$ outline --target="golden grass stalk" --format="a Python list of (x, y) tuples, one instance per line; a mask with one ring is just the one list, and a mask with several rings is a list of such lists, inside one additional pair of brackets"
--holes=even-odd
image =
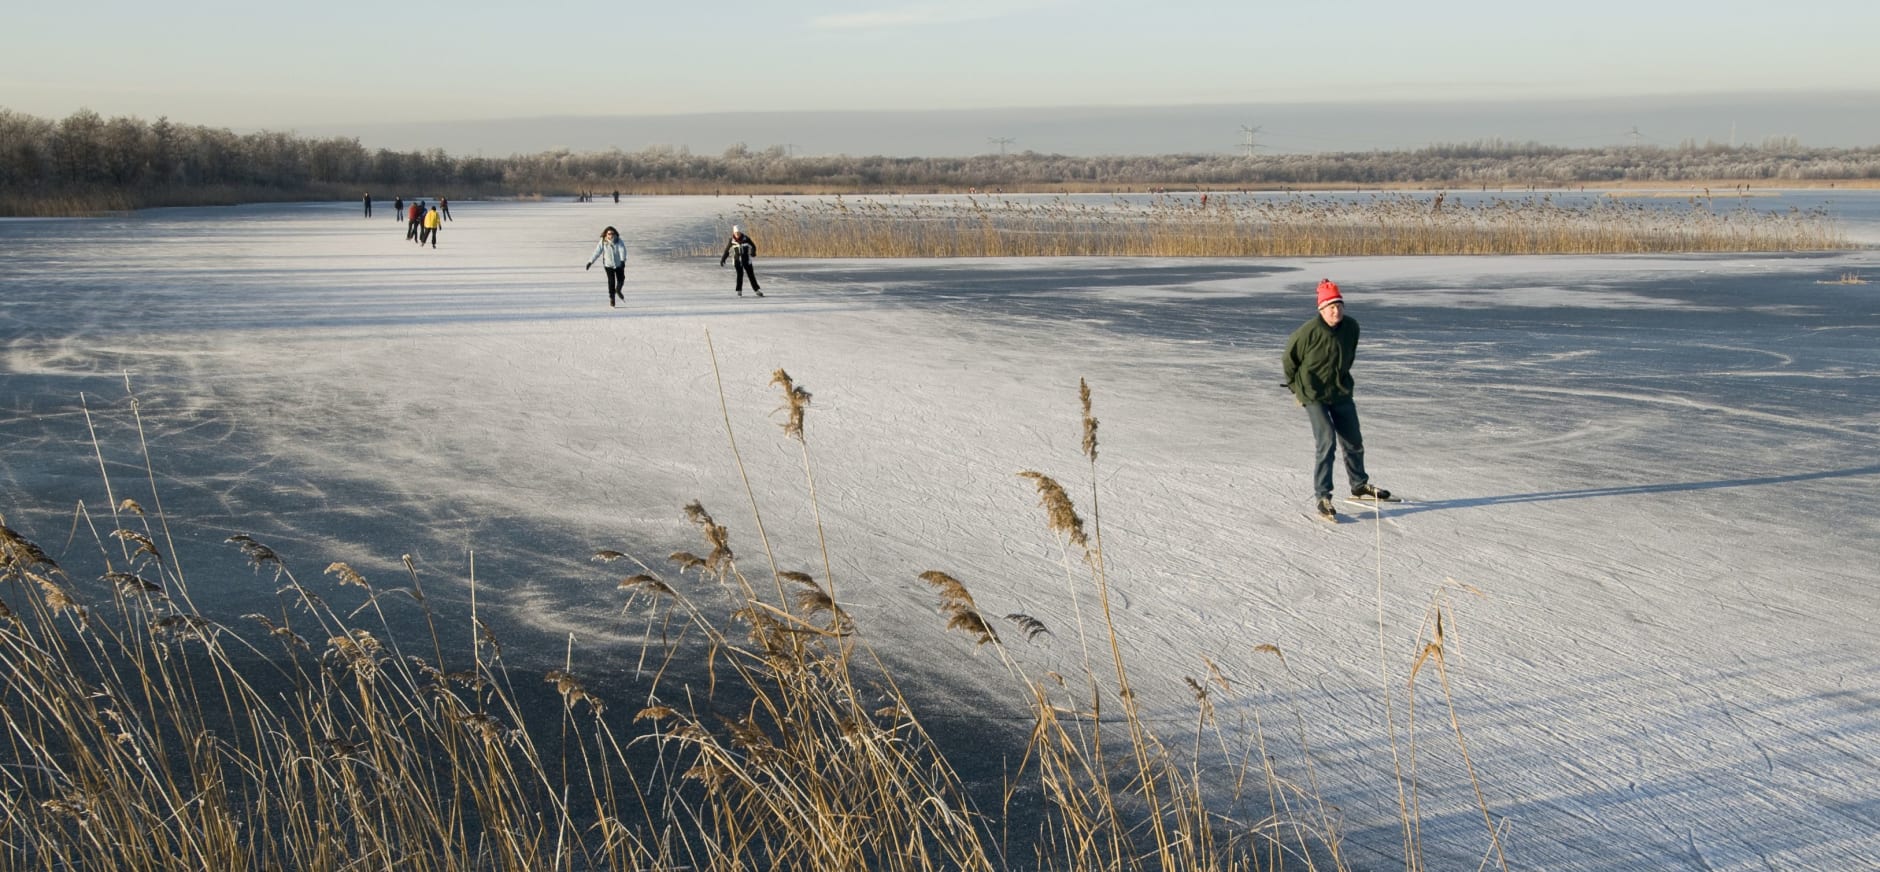
[(1023, 471), (1017, 474), (1033, 482), (1038, 492), (1040, 505), (1046, 510), (1048, 527), (1054, 532), (1065, 535), (1070, 543), (1088, 552), (1089, 542), (1082, 519), (1077, 513), (1068, 495), (1060, 484), (1048, 475), (1034, 471)]

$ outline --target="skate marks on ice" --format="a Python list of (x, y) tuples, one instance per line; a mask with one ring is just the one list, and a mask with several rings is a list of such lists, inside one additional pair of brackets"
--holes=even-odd
[(1783, 475), (1569, 489), (1475, 497), (1409, 501), (1387, 505), (1386, 514), (1398, 516), (1455, 509), (1487, 508), (1505, 505), (1587, 499), (1638, 496), (1789, 484), (1823, 480), (1880, 476), (1880, 464), (1866, 466)]
[[(491, 205), (449, 259), (409, 268), (409, 243), (280, 235), (259, 248), (293, 247), (307, 267), (235, 287), (218, 258), (254, 247), (235, 220), (219, 230), (230, 251), (168, 247), (180, 260), (141, 280), (162, 294), (125, 302), (145, 318), (89, 317), (86, 296), (55, 294), (0, 268), (1, 312), (19, 313), (0, 435), (26, 438), (30, 451), (0, 455), (0, 468), (89, 485), (97, 473), (70, 404), (77, 388), (122, 397), (121, 367), (134, 368), (147, 412), (162, 411), (155, 445), (169, 505), (217, 534), (185, 555), (195, 566), (227, 565), (224, 525), (236, 523), (299, 562), (345, 558), (369, 575), (397, 576), (396, 549), (409, 546), (443, 599), (474, 547), (483, 594), (501, 595), (515, 649), (616, 645), (632, 630), (599, 593), (553, 580), (607, 578), (586, 561), (595, 545), (654, 555), (694, 542), (676, 507), (699, 497), (756, 553), (741, 486), (722, 463), (723, 422), (698, 341), (702, 317), (761, 310), (764, 317), (712, 318), (731, 409), (786, 568), (819, 566), (795, 444), (775, 445), (769, 372), (781, 365), (817, 394), (809, 432), (842, 596), (923, 670), (915, 680), (974, 743), (1001, 715), (985, 690), (991, 657), (961, 665), (913, 574), (937, 567), (966, 580), (991, 608), (1040, 615), (1061, 638), (1024, 654), (1050, 667), (1072, 660), (1073, 601), (1092, 614), (1095, 594), (1046, 532), (1016, 470), (1041, 468), (1080, 496), (1073, 387), (1089, 375), (1103, 425), (1105, 554), (1144, 700), (1180, 724), (1197, 652), (1260, 676), (1250, 645), (1274, 643), (1311, 678), (1272, 686), (1303, 701), (1350, 847), (1365, 867), (1392, 868), (1402, 840), (1376, 704), (1377, 612), (1415, 623), (1433, 579), (1462, 578), (1490, 595), (1465, 616), (1464, 723), (1518, 865), (1571, 870), (1880, 867), (1874, 763), (1876, 688), (1861, 617), (1871, 606), (1873, 445), (1873, 310), (1821, 297), (1810, 273), (1842, 269), (1830, 258), (1729, 290), (1736, 304), (1642, 269), (1667, 259), (1220, 261), (775, 264), (806, 310), (735, 298), (717, 270), (649, 253), (628, 302), (658, 319), (613, 319), (593, 278), (561, 265), (508, 272), (596, 229), (547, 206)], [(1372, 287), (1360, 386), (1374, 473), (1423, 499), (1308, 533), (1304, 422), (1283, 391), (1256, 391), (1322, 270)], [(1496, 294), (1380, 303), (1419, 270), (1428, 283), (1506, 284), (1505, 297), (1575, 306), (1494, 305)], [(1426, 820), (1424, 845), (1446, 853), (1474, 843), (1482, 821), (1444, 812)], [(1625, 302), (1572, 292), (1601, 269), (1642, 276)], [(112, 473), (141, 471), (127, 421), (103, 426)], [(72, 501), (61, 490), (34, 522), (69, 528)], [(1469, 791), (1434, 763), (1422, 773), (1444, 797)], [(645, 227), (691, 219), (674, 198)], [(1429, 868), (1474, 868), (1482, 857), (1443, 854)], [(63, 348), (31, 344), (77, 324)], [(472, 254), (470, 235), (487, 225), (492, 245)], [(225, 583), (269, 595), (242, 570)], [(1841, 513), (1826, 526), (1807, 507)]]

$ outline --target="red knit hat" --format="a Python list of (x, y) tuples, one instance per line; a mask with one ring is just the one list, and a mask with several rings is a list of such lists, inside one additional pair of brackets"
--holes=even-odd
[(1322, 279), (1317, 288), (1317, 304), (1320, 309), (1332, 302), (1343, 303), (1343, 299), (1338, 286), (1328, 279)]

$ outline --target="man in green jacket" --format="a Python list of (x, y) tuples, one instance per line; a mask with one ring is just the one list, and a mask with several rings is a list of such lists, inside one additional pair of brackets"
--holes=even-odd
[(1344, 316), (1344, 302), (1338, 286), (1326, 278), (1317, 287), (1318, 315), (1295, 330), (1289, 339), (1283, 359), (1284, 380), (1310, 419), (1315, 440), (1316, 460), (1314, 479), (1317, 513), (1329, 521), (1338, 517), (1331, 498), (1335, 449), (1342, 446), (1351, 495), (1364, 500), (1390, 500), (1389, 492), (1370, 485), (1363, 463), (1363, 443), (1357, 411), (1352, 398), (1354, 383), (1349, 370), (1356, 355), (1360, 332), (1357, 320)]

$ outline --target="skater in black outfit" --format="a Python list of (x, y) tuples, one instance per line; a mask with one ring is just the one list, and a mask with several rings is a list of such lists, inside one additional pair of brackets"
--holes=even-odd
[(406, 208), (401, 194), (395, 198), (393, 216), (397, 220), (403, 220), (406, 212)]
[(372, 198), (369, 192), (364, 194), (363, 202), (364, 208), (364, 216), (368, 218), (372, 217)]
[(601, 261), (607, 276), (610, 307), (615, 307), (617, 302), (624, 301), (624, 268), (627, 255), (626, 249), (614, 226), (608, 226), (603, 231), (592, 256), (585, 269), (591, 269), (597, 259)]
[(1338, 519), (1331, 498), (1335, 450), (1342, 447), (1350, 492), (1354, 498), (1370, 501), (1393, 501), (1389, 491), (1371, 485), (1364, 464), (1364, 448), (1358, 415), (1353, 399), (1354, 382), (1350, 373), (1360, 337), (1357, 319), (1344, 317), (1344, 302), (1337, 284), (1323, 279), (1317, 289), (1318, 315), (1300, 326), (1290, 337), (1282, 361), (1284, 380), (1308, 415), (1315, 440), (1314, 490), (1316, 512), (1327, 521)]
[(753, 292), (759, 297), (763, 296), (752, 266), (752, 261), (755, 256), (755, 244), (747, 234), (743, 233), (739, 226), (734, 225), (729, 239), (721, 257), (721, 267), (735, 255), (734, 267), (737, 277), (737, 294), (742, 297), (745, 277), (748, 275)]

